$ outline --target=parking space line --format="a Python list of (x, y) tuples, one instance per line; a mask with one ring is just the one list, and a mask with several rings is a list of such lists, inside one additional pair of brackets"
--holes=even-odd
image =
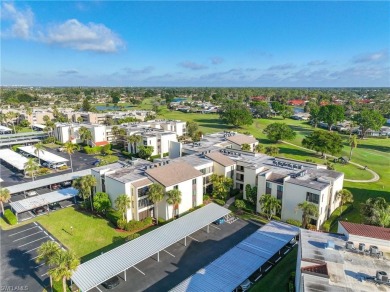
[(188, 236), (189, 238), (197, 242), (201, 242), (200, 241), (190, 236)]
[(163, 251), (165, 251), (165, 252), (173, 257), (176, 257), (174, 255), (164, 249)]
[(34, 269), (38, 268), (46, 264), (44, 263), (43, 263), (39, 265), (34, 267)]
[(215, 226), (212, 224), (209, 225), (213, 227), (216, 229), (221, 230), (219, 227)]
[(22, 231), (17, 232), (9, 235), (9, 237), (22, 233), (28, 230), (33, 229), (38, 227), (40, 226), (35, 226), (30, 228), (29, 228)]
[(48, 236), (44, 236), (44, 237), (38, 239), (27, 243), (20, 246), (18, 246), (18, 248), (22, 247), (35, 242), (43, 239), (47, 237)]
[(24, 254), (28, 253), (39, 248), (40, 247), (36, 247), (36, 248), (29, 250), (23, 253)]
[(39, 229), (43, 231), (43, 230), (39, 225), (38, 227)]
[(135, 266), (132, 267), (134, 268), (142, 274), (145, 275), (145, 273), (140, 270)]
[(31, 260), (33, 260), (39, 257), (39, 256), (40, 255), (36, 256), (30, 259)]
[(47, 272), (43, 274), (42, 273), (41, 277), (48, 275), (48, 272)]
[(34, 235), (42, 232), (43, 231), (39, 231), (34, 233), (23, 237), (15, 240), (12, 242), (15, 242), (26, 238)]
[(97, 286), (95, 288), (101, 292), (104, 292), (97, 287)]

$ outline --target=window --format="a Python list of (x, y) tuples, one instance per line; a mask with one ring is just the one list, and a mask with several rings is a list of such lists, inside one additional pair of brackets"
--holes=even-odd
[(244, 167), (239, 165), (237, 165), (236, 169), (237, 171), (244, 172)]
[(307, 191), (306, 201), (316, 204), (320, 203), (319, 202), (319, 195), (317, 194), (312, 193), (308, 192)]
[(193, 179), (192, 181), (192, 185), (196, 185), (196, 179)]
[(138, 197), (141, 197), (147, 195), (148, 189), (149, 191), (149, 187), (147, 186), (148, 187), (139, 188), (138, 191)]
[(176, 185), (172, 188), (174, 189), (178, 189), (178, 185)]
[(140, 209), (148, 206), (153, 205), (153, 203), (146, 197), (147, 198), (140, 199), (138, 202), (138, 208)]
[(270, 182), (266, 182), (266, 188), (272, 189), (272, 184)]
[(279, 191), (283, 192), (283, 186), (279, 185), (277, 185), (277, 191)]

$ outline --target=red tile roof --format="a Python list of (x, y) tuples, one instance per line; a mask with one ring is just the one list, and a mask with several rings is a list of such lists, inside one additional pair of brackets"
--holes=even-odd
[(266, 99), (266, 97), (264, 96), (255, 96), (250, 98), (252, 99), (250, 100), (259, 101), (265, 101)]
[(303, 267), (301, 269), (302, 272), (306, 272), (318, 274), (324, 275), (328, 276), (328, 272), (327, 265), (325, 262), (325, 264), (319, 265), (315, 265)]
[(107, 141), (102, 141), (100, 142), (95, 142), (94, 144), (97, 146), (104, 146), (110, 143)]
[(305, 102), (304, 100), (300, 100), (296, 99), (294, 100), (290, 100), (289, 99), (288, 104), (297, 106), (302, 105), (306, 104), (305, 103)]
[(367, 225), (354, 223), (342, 221), (340, 221), (340, 223), (345, 229), (349, 234), (373, 238), (385, 240), (389, 240), (390, 242), (390, 228), (386, 228), (377, 226)]

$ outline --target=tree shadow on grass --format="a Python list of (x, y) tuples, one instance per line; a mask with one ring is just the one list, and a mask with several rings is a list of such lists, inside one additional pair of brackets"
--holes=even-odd
[(281, 154), (285, 154), (297, 156), (306, 157), (316, 158), (320, 159), (321, 157), (313, 152), (306, 151), (302, 149), (296, 148), (290, 148), (283, 145), (279, 146), (277, 144), (277, 147), (279, 147), (280, 151), (279, 153)]
[[(372, 145), (363, 144), (359, 144), (360, 140), (358, 142), (358, 148), (360, 148), (365, 149), (378, 151), (386, 153), (390, 153), (390, 146)], [(390, 145), (390, 141), (389, 139), (389, 143)]]

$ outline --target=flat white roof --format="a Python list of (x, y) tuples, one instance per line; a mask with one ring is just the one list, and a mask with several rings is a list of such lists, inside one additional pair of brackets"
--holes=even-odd
[(9, 149), (0, 149), (0, 159), (11, 165), (19, 170), (24, 170), (25, 168), (25, 164), (28, 160), (27, 158)]
[(202, 291), (233, 291), (243, 282), (247, 279), (257, 270), (271, 258), (293, 238), (298, 234), (300, 228), (279, 222), (271, 221), (214, 261), (191, 276), (172, 289), (173, 292), (191, 291), (195, 292)]
[(7, 188), (10, 192), (10, 194), (20, 193), (22, 192), (36, 189), (50, 185), (63, 182), (68, 181), (84, 176), (92, 174), (90, 169), (85, 169), (87, 170), (82, 170), (80, 171), (62, 174), (33, 181), (19, 184), (7, 187)]
[(9, 128), (4, 126), (0, 125), (0, 132), (8, 131), (12, 131), (13, 130)]
[(143, 235), (138, 238), (124, 244), (80, 265), (71, 277), (74, 283), (84, 292), (89, 290), (95, 287), (114, 276), (124, 271), (142, 261), (156, 254), (169, 246), (199, 230), (216, 220), (230, 213), (230, 210), (212, 203), (171, 222)]
[[(66, 162), (69, 160), (54, 154), (45, 150), (41, 150), (39, 155), (40, 159), (47, 162), (52, 163), (57, 163)], [(35, 151), (35, 147), (33, 146), (22, 146), (24, 147), (19, 147), (19, 149), (27, 153), (36, 157), (38, 157), (38, 155), (34, 153)]]
[(18, 201), (12, 202), (9, 204), (16, 213), (20, 213), (28, 211), (42, 206), (72, 198), (78, 194), (78, 190), (71, 188), (60, 189), (52, 192)]
[(39, 129), (44, 129), (47, 127), (45, 125), (36, 123), (37, 124), (33, 124), (32, 127), (41, 128)]

